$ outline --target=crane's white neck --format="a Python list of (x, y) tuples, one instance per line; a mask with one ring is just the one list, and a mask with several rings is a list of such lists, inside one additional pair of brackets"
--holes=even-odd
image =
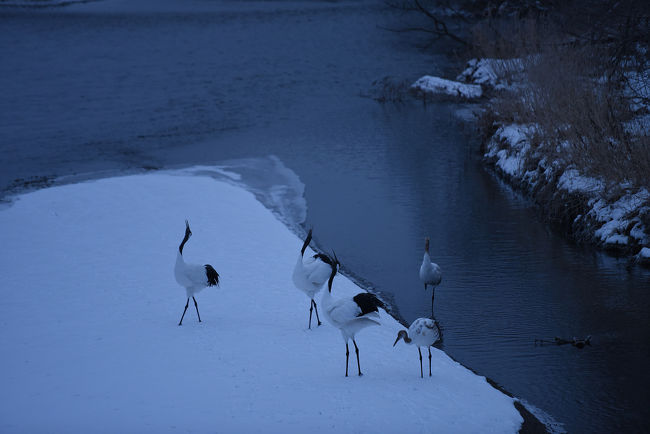
[(328, 289), (323, 291), (323, 295), (321, 299), (321, 302), (324, 307), (330, 306), (332, 302), (331, 287), (332, 286), (328, 286)]
[(299, 254), (297, 258), (296, 268), (297, 267), (303, 267), (304, 265), (303, 259), (303, 255), (301, 254)]
[(184, 265), (185, 263), (184, 259), (180, 251), (180, 249), (177, 253), (176, 261), (176, 265)]

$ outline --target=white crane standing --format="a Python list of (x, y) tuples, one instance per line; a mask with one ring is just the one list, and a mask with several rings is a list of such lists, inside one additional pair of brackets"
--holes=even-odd
[(183, 254), (183, 248), (186, 242), (188, 241), (192, 234), (187, 220), (185, 220), (186, 228), (184, 237), (179, 247), (174, 269), (176, 281), (186, 289), (187, 301), (181, 318), (178, 325), (182, 325), (183, 319), (189, 304), (190, 297), (193, 299), (195, 306), (199, 322), (201, 321), (197, 303), (194, 295), (206, 287), (211, 286), (217, 286), (219, 283), (219, 275), (210, 264), (201, 265), (197, 264), (189, 264), (184, 261)]
[(429, 255), (429, 237), (425, 237), (425, 250), (422, 263), (419, 272), (420, 280), (423, 282), (425, 291), (426, 291), (428, 285), (432, 285), (432, 296), (431, 313), (433, 319), (434, 317), (434, 305), (435, 289), (441, 282), (442, 276), (440, 267), (435, 263), (432, 262)]
[(399, 331), (393, 346), (395, 346), (400, 339), (403, 339), (405, 343), (416, 345), (418, 348), (421, 371), (421, 378), (423, 378), (422, 356), (420, 348), (423, 347), (427, 347), (429, 352), (429, 376), (431, 376), (431, 361), (432, 357), (430, 347), (440, 339), (441, 333), (438, 325), (436, 321), (428, 318), (418, 318), (410, 325), (408, 332), (404, 330)]
[(304, 253), (312, 238), (312, 230), (311, 228), (304, 242), (293, 271), (292, 277), (295, 286), (303, 292), (310, 298), (309, 319), (309, 330), (311, 326), (312, 313), (315, 308), (317, 317), (318, 327), (322, 324), (320, 320), (316, 303), (314, 298), (321, 289), (329, 277), (332, 269), (333, 260), (329, 256), (320, 253), (310, 256), (304, 257)]
[(339, 329), (346, 345), (346, 371), (345, 376), (348, 377), (349, 348), (348, 343), (351, 338), (355, 348), (358, 367), (358, 376), (362, 375), (359, 358), (359, 349), (355, 340), (355, 335), (361, 330), (369, 326), (376, 325), (380, 325), (378, 311), (378, 307), (383, 307), (383, 304), (372, 294), (365, 292), (360, 293), (350, 298), (333, 299), (331, 293), (333, 280), (339, 268), (340, 264), (334, 253), (331, 273), (328, 282), (328, 291), (325, 292), (322, 298), (322, 304), (326, 319), (334, 326)]

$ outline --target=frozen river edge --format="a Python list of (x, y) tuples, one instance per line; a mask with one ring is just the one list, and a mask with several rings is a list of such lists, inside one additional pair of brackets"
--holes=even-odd
[[(366, 432), (382, 426), (385, 431), (508, 432), (517, 431), (523, 421), (510, 398), (439, 350), (433, 350), (433, 378), (419, 379), (417, 353), (411, 347), (391, 347), (400, 323), (382, 311), (382, 326), (363, 331), (358, 338), (365, 377), (343, 377), (344, 346), (337, 330), (328, 325), (309, 331), (306, 327), (308, 300), (292, 286), (290, 275), (301, 241), (247, 191), (207, 177), (190, 175), (180, 170), (98, 180), (43, 189), (17, 197), (13, 205), (0, 211), (5, 243), (2, 273), (5, 277), (2, 338), (7, 355), (3, 361), (7, 391), (13, 399), (3, 407), (2, 427), (13, 432), (36, 431), (55, 426), (72, 430), (112, 431), (136, 426), (149, 431), (173, 431), (179, 428), (194, 431), (222, 430), (236, 432), (263, 425), (267, 431), (297, 431), (308, 425), (321, 433), (341, 430)], [(184, 291), (172, 280), (173, 261), (185, 217), (190, 220), (195, 235), (186, 247), (187, 261), (212, 263), (222, 276), (222, 288), (205, 290), (197, 297), (204, 322), (199, 325), (190, 314), (182, 327), (175, 326), (184, 304)], [(337, 297), (353, 295), (360, 289), (344, 276), (336, 276), (333, 294)]]

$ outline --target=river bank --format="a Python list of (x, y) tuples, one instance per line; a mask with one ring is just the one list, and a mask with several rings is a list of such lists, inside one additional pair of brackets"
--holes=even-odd
[[(305, 327), (308, 301), (290, 282), (291, 269), (302, 242), (246, 190), (212, 178), (212, 171), (224, 175), (222, 168), (203, 167), (103, 179), (47, 188), (15, 197), (12, 205), (0, 211), (1, 227), (13, 229), (3, 237), (11, 256), (2, 261), (3, 288), (9, 288), (0, 307), (5, 324), (0, 335), (6, 349), (2, 364), (6, 391), (13, 397), (2, 409), (2, 429), (15, 432), (41, 431), (47, 427), (76, 431), (110, 432), (134, 429), (173, 433), (180, 428), (196, 432), (265, 430), (271, 432), (302, 432), (307, 425), (317, 432), (372, 432), (379, 425), (387, 432), (427, 432), (434, 428), (446, 432), (515, 432), (523, 422), (512, 399), (437, 349), (433, 349), (433, 378), (419, 379), (416, 352), (411, 347), (391, 347), (401, 325), (382, 310), (380, 326), (365, 330), (357, 336), (365, 376), (344, 378), (345, 346), (338, 331), (328, 324), (309, 330)], [(203, 322), (198, 323), (189, 310), (182, 327), (176, 325), (184, 303), (184, 291), (172, 281), (173, 257), (188, 217), (194, 234), (184, 251), (187, 262), (201, 260), (213, 264), (220, 274), (220, 288), (206, 288), (198, 297)], [(351, 296), (362, 290), (344, 277), (336, 277), (332, 293), (337, 297)], [(40, 284), (25, 286), (25, 274)], [(224, 174), (236, 180), (237, 173)]]
[[(534, 6), (513, 2), (501, 2), (500, 8), (474, 10), (479, 4), (467, 4), (462, 10), (469, 17), (461, 31), (468, 36), (466, 52), (484, 55), (470, 60), (455, 80), (433, 76), (423, 76), (410, 86), (417, 97), (429, 98), (441, 96), (476, 102), (475, 116), (480, 136), (483, 161), (511, 186), (532, 199), (546, 221), (573, 242), (592, 245), (613, 255), (629, 257), (631, 263), (650, 266), (650, 150), (650, 96), (648, 84), (650, 65), (644, 21), (650, 11), (629, 1), (610, 5), (619, 15), (601, 29), (578, 21), (579, 7), (562, 8), (540, 3)], [(626, 38), (636, 46), (621, 49), (616, 23), (628, 16)], [(595, 21), (602, 19), (608, 2), (600, 1), (584, 13)], [(420, 12), (448, 19), (444, 9), (431, 9)], [(593, 40), (583, 41), (576, 35), (593, 30)], [(594, 35), (610, 31), (610, 38), (601, 41)], [(484, 57), (487, 52), (500, 57)]]

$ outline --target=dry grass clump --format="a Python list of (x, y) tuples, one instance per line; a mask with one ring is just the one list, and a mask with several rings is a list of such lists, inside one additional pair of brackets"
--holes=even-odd
[[(541, 137), (539, 151), (551, 160), (559, 160), (576, 167), (583, 173), (610, 181), (630, 182), (638, 186), (650, 186), (650, 135), (648, 129), (647, 102), (642, 91), (648, 87), (648, 63), (643, 58), (646, 53), (641, 47), (636, 51), (642, 55), (637, 57), (631, 52), (619, 57), (620, 47), (613, 43), (587, 43), (567, 34), (560, 19), (538, 18), (491, 20), (478, 23), (472, 31), (474, 54), (484, 57), (519, 58), (524, 66), (524, 79), (497, 97), (487, 112), (488, 119), (483, 120), (484, 129), (491, 122), (536, 124)], [(505, 62), (504, 69), (496, 72), (503, 76), (509, 72)]]
[(373, 81), (371, 90), (369, 96), (381, 103), (391, 102), (396, 103), (403, 102), (406, 97), (408, 96), (410, 88), (410, 82), (405, 80), (397, 80), (392, 77), (388, 76), (381, 79)]

